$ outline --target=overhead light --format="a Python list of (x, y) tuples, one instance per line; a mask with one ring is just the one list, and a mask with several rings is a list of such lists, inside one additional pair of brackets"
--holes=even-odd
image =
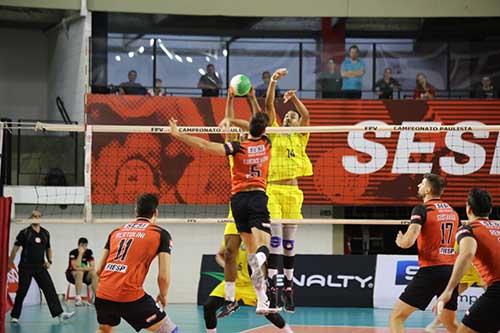
[(177, 55), (175, 55), (175, 58), (178, 62), (183, 63), (183, 60), (181, 56)]
[(116, 61), (121, 61), (121, 57), (118, 55), (116, 55), (115, 58)]
[(171, 60), (173, 60), (173, 56), (171, 52), (162, 44), (160, 42), (160, 47), (169, 58)]
[(145, 50), (143, 46), (141, 46), (138, 50), (138, 51), (141, 55), (144, 51)]
[(154, 38), (151, 38), (150, 41), (150, 46), (152, 47), (154, 44)]
[(205, 58), (207, 62), (210, 62), (210, 58), (211, 57), (207, 56)]
[(132, 58), (134, 56), (134, 52), (131, 51), (129, 52), (128, 53), (129, 58)]
[(227, 57), (228, 53), (227, 49), (224, 49), (222, 52), (224, 57)]
[(151, 60), (155, 60), (153, 59), (155, 58), (153, 54), (151, 57)]
[(161, 43), (162, 42), (161, 39), (157, 39), (158, 43)]
[(193, 61), (193, 59), (189, 56), (187, 56), (186, 59), (187, 62), (192, 63)]
[(201, 75), (205, 75), (206, 73), (204, 69), (200, 68), (199, 67), (198, 71)]

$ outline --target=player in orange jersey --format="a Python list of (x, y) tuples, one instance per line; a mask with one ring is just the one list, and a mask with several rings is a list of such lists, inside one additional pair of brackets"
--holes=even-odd
[(265, 265), (269, 256), (270, 226), (269, 212), (267, 208), (268, 198), (265, 192), (267, 185), (267, 177), (271, 155), (271, 143), (265, 134), (265, 130), (269, 123), (269, 117), (261, 112), (252, 116), (249, 125), (249, 135), (246, 140), (221, 143), (210, 142), (204, 139), (179, 132), (175, 118), (170, 120), (171, 134), (180, 141), (214, 155), (225, 156), (232, 155), (233, 159), (231, 198), (231, 208), (237, 229), (248, 251), (248, 262), (252, 270), (252, 282), (257, 294), (257, 306), (256, 313), (266, 315), (269, 311), (269, 301), (266, 295), (265, 276)]
[(453, 291), (468, 268), (473, 263), (487, 287), (485, 292), (471, 307), (466, 313), (457, 331), (459, 333), (490, 332), (500, 332), (500, 318), (499, 314), (500, 304), (500, 261), (498, 257), (500, 250), (500, 221), (488, 220), (492, 210), (492, 200), (490, 194), (486, 191), (478, 189), (472, 189), (469, 193), (466, 208), (468, 220), (459, 230), (456, 235), (456, 239), (459, 246), (458, 255), (453, 271), (446, 288), (440, 296), (437, 303), (438, 315), (442, 312), (443, 307), (453, 296)]
[[(126, 321), (138, 332), (142, 329), (157, 333), (175, 333), (179, 332), (178, 328), (168, 317), (163, 309), (167, 304), (167, 299), (170, 282), (170, 256), (172, 245), (172, 240), (170, 235), (167, 231), (156, 224), (158, 213), (158, 198), (151, 194), (143, 194), (136, 200), (136, 220), (112, 231), (108, 237), (103, 255), (97, 267), (97, 273), (100, 279), (96, 295), (95, 304), (99, 326), (98, 333), (107, 333), (112, 332), (113, 327), (118, 325), (122, 317)], [(159, 292), (156, 301), (144, 291), (143, 284), (151, 263), (157, 255), (159, 264), (158, 275), (158, 282)]]
[[(408, 285), (396, 303), (390, 317), (390, 333), (404, 333), (404, 322), (416, 309), (425, 310), (435, 295), (440, 295), (445, 288), (448, 280), (451, 275), (455, 259), (454, 244), (454, 238), (460, 222), (458, 215), (450, 205), (440, 199), (445, 187), (445, 182), (441, 176), (429, 173), (424, 175), (422, 180), (418, 187), (418, 196), (423, 199), (423, 204), (415, 206), (412, 211), (410, 225), (405, 235), (400, 231), (397, 236), (396, 243), (401, 248), (410, 248), (417, 241), (418, 245), (419, 271)], [(450, 332), (455, 332), (457, 327), (455, 320), (457, 305), (458, 290), (455, 289), (440, 320)]]

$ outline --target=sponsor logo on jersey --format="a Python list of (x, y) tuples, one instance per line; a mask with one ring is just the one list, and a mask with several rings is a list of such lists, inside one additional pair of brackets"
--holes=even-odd
[(128, 266), (124, 264), (107, 263), (104, 270), (109, 271), (121, 273), (126, 273)]

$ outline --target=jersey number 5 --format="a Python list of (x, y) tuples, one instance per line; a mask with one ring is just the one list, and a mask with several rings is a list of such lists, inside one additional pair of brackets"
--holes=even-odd
[(442, 236), (441, 243), (443, 245), (447, 245), (451, 244), (452, 239), (453, 223), (451, 222), (444, 222), (442, 223), (441, 224), (441, 232)]
[(125, 261), (127, 255), (130, 249), (133, 239), (121, 239), (119, 245), (117, 253), (114, 259), (115, 260)]
[(261, 177), (261, 171), (258, 165), (254, 164), (255, 165), (251, 165), (249, 174), (251, 178), (252, 177)]

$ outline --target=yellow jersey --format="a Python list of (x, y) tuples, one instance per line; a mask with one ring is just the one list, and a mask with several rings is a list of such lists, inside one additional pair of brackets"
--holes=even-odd
[[(272, 147), (271, 152), (271, 156), (272, 156), (269, 169), (268, 181), (276, 181), (290, 179), (294, 179), (300, 177), (313, 175), (313, 171), (312, 164), (307, 155), (306, 149), (309, 138), (309, 133), (305, 134), (301, 133), (283, 134), (274, 134), (267, 134), (271, 140)], [(275, 120), (271, 127), (279, 127), (278, 123)]]

